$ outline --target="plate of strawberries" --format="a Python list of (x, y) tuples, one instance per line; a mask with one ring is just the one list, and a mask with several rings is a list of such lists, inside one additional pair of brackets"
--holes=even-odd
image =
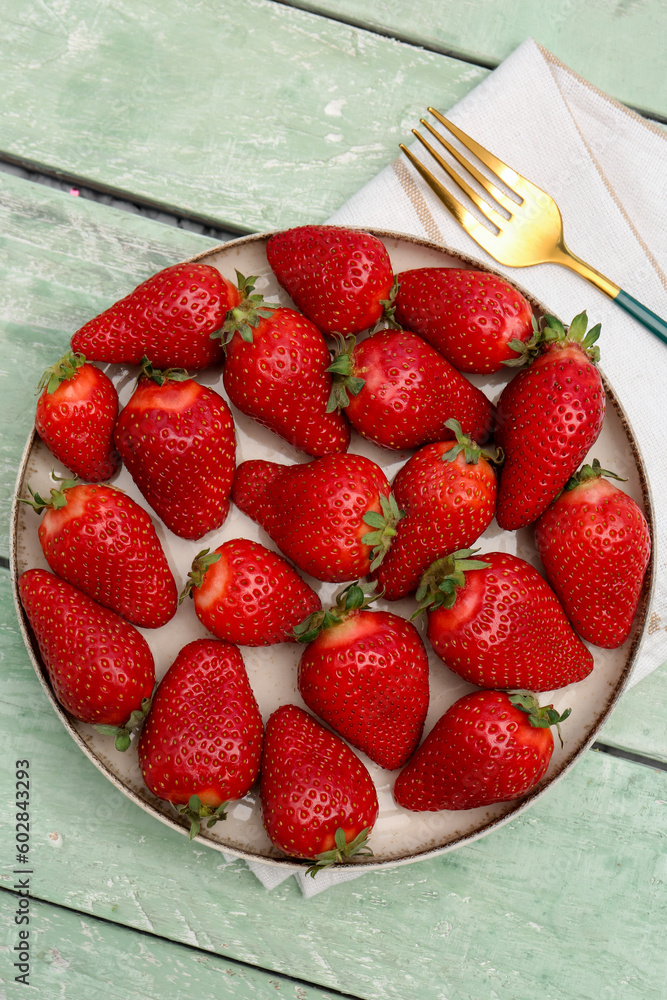
[(174, 829), (233, 856), (316, 873), (333, 865), (392, 866), (456, 848), (497, 827), (535, 800), (588, 748), (622, 690), (638, 654), (651, 584), (651, 498), (637, 441), (598, 364), (605, 334), (582, 313), (566, 323), (482, 264), (429, 242), (397, 234), (318, 225), (240, 238), (151, 276), (73, 333), (68, 354), (52, 361), (41, 382), (35, 421), (19, 473), (11, 539), (15, 595), (25, 641), (47, 697), (81, 750), (130, 798)]

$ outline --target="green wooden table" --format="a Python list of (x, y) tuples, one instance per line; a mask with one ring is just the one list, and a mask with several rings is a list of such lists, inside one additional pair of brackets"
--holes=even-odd
[[(391, 0), (280, 3), (269, 0), (123, 0), (52, 4), (7, 0), (2, 11), (4, 55), (0, 68), (0, 316), (2, 399), (0, 451), (2, 659), (1, 907), (3, 923), (0, 997), (127, 998), (391, 998), (397, 1000), (660, 1000), (665, 994), (665, 804), (667, 669), (658, 670), (625, 694), (594, 748), (535, 806), (493, 834), (455, 852), (416, 864), (374, 872), (306, 901), (291, 878), (269, 894), (243, 863), (191, 844), (135, 806), (105, 780), (72, 743), (42, 693), (16, 625), (8, 568), (8, 521), (16, 470), (34, 415), (34, 388), (45, 362), (62, 354), (74, 328), (156, 270), (239, 234), (325, 219), (389, 161), (428, 103), (448, 109), (530, 34), (598, 87), (659, 122), (667, 121), (667, 79), (662, 62), (667, 13), (663, 1), (558, 0), (547, 7), (533, 0), (415, 1), (408, 5)], [(30, 896), (16, 867), (15, 762), (31, 761)], [(17, 983), (15, 962), (29, 926), (29, 986)]]

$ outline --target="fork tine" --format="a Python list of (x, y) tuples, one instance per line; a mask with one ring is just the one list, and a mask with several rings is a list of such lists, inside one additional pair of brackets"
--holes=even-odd
[(405, 144), (400, 144), (400, 148), (437, 196), (460, 224), (478, 244), (484, 248), (493, 256), (492, 243), (496, 238), (494, 234), (475, 218), (419, 160)]
[(492, 153), (478, 143), (432, 107), (428, 107), (428, 111), (483, 163), (505, 183), (507, 187), (520, 197), (519, 193), (514, 187), (520, 187), (524, 178)]
[[(501, 229), (501, 223), (506, 221), (505, 217), (499, 214), (495, 208), (480, 197), (477, 193), (447, 162), (427, 140), (417, 130), (413, 129), (413, 133), (434, 158), (439, 165), (471, 200), (490, 223)], [(439, 141), (444, 141), (430, 128), (425, 120), (421, 119), (422, 124), (426, 125)], [(473, 165), (469, 165), (462, 156), (459, 161), (465, 167), (469, 169)]]
[[(498, 188), (453, 146), (426, 120), (422, 118), (420, 121), (437, 141), (443, 145), (448, 151), (475, 179), (497, 203), (511, 213), (516, 210), (518, 204)], [(478, 204), (468, 190), (467, 192), (470, 197)], [(438, 162), (445, 166), (443, 161), (438, 158)]]

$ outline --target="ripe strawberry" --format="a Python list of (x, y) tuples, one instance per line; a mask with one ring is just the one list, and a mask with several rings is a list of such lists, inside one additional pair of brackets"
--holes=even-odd
[(382, 329), (358, 344), (350, 337), (329, 369), (336, 374), (330, 406), (343, 408), (353, 427), (361, 434), (383, 447), (395, 450), (418, 447), (428, 442), (453, 439), (454, 435), (445, 423), (451, 418), (458, 420), (464, 432), (482, 444), (492, 435), (494, 407), (481, 390), (474, 386), (434, 349), (417, 335), (404, 330)]
[(447, 441), (429, 444), (414, 454), (398, 472), (392, 485), (394, 498), (403, 515), (396, 525), (396, 534), (375, 576), (386, 600), (397, 600), (416, 590), (423, 575), (434, 561), (473, 544), (491, 523), (495, 511), (496, 475), (491, 463), (498, 460), (495, 453), (484, 451), (461, 432), (460, 424), (454, 420), (447, 420), (447, 427), (456, 434), (456, 442)]
[(393, 285), (392, 266), (386, 249), (378, 238), (366, 232), (329, 225), (307, 225), (274, 234), (269, 238), (266, 249), (268, 261), (279, 282), (286, 290), (299, 309), (325, 333), (354, 333), (373, 326), (381, 319)]
[(459, 371), (471, 373), (490, 373), (500, 371), (505, 363), (516, 358), (516, 352), (509, 346), (513, 340), (524, 342), (531, 338), (533, 331), (531, 306), (523, 296), (506, 281), (497, 276), (479, 270), (444, 267), (424, 267), (405, 271), (397, 274), (398, 290), (394, 301), (396, 322), (419, 335), (436, 349)]
[(586, 332), (587, 318), (584, 312), (573, 320), (568, 332), (554, 317), (545, 317), (538, 333), (526, 346), (525, 354), (540, 352), (530, 366), (520, 371), (504, 389), (497, 404), (496, 442), (506, 455), (499, 485), (496, 519), (501, 529), (514, 530), (532, 523), (543, 513), (577, 468), (600, 433), (605, 413), (605, 394), (600, 375), (595, 365), (600, 351), (593, 345), (599, 334), (599, 325)]
[(154, 661), (148, 644), (136, 628), (65, 581), (42, 569), (30, 569), (19, 575), (18, 586), (21, 602), (38, 644), (43, 662), (56, 698), (65, 710), (81, 722), (102, 726), (104, 731), (115, 734), (117, 750), (126, 750), (130, 744), (130, 730), (142, 720), (148, 709), (155, 681)]
[(187, 373), (179, 370), (157, 371), (144, 359), (142, 373), (132, 396), (120, 414), (115, 431), (115, 442), (124, 463), (144, 497), (169, 529), (182, 538), (195, 539), (220, 526), (227, 516), (235, 463), (235, 433), (233, 419), (227, 403), (214, 390), (188, 378)]
[(326, 611), (316, 612), (294, 630), (300, 642), (309, 643), (301, 656), (298, 677), (299, 692), (307, 706), (341, 736), (380, 766), (391, 770), (402, 766), (419, 743), (429, 703), (429, 667), (427, 654), (418, 632), (410, 622), (390, 612), (368, 610), (369, 599), (360, 586), (352, 584), (339, 595), (335, 606)]
[(237, 538), (224, 542), (212, 553), (206, 548), (195, 557), (181, 602), (187, 594), (193, 597), (196, 614), (204, 626), (214, 635), (231, 643), (249, 646), (264, 646), (280, 642), (296, 641), (291, 630), (305, 618), (321, 608), (321, 600), (282, 557), (258, 543), (244, 538)]
[(267, 722), (262, 763), (260, 790), (263, 823), (270, 840), (286, 855), (315, 861), (308, 871), (313, 876), (320, 870), (359, 854), (371, 854), (365, 842), (378, 816), (378, 802), (375, 787), (367, 770), (361, 761), (340, 738), (326, 729), (305, 711), (293, 705), (283, 705), (272, 714)]
[(182, 648), (164, 676), (154, 697), (152, 707), (138, 743), (138, 758), (144, 782), (154, 795), (179, 807), (178, 811), (190, 820), (190, 839), (199, 833), (202, 820), (207, 819), (207, 828), (225, 817), (225, 807), (229, 801), (241, 798), (249, 792), (258, 777), (263, 741), (263, 726), (259, 709), (249, 682), (242, 656), (237, 647), (218, 640), (196, 639)]
[(240, 410), (312, 457), (346, 451), (350, 441), (350, 429), (345, 417), (337, 412), (326, 412), (332, 385), (332, 375), (327, 371), (331, 358), (324, 337), (313, 323), (292, 309), (269, 306), (259, 295), (251, 295), (254, 279), (238, 275), (242, 302), (230, 312), (222, 333), (226, 346), (226, 360), (223, 376), (224, 386), (232, 403)]
[(424, 576), (417, 597), (428, 612), (427, 636), (435, 651), (450, 669), (468, 681), (485, 688), (527, 688), (534, 691), (552, 690), (583, 679), (593, 669), (593, 657), (574, 632), (551, 588), (535, 568), (521, 558), (502, 552), (485, 553), (477, 559), (471, 559), (472, 550), (463, 550), (435, 563)]
[(116, 488), (104, 485), (75, 484), (74, 480), (61, 480), (61, 490), (51, 489), (51, 500), (45, 500), (28, 487), (33, 500), (23, 500), (44, 515), (38, 531), (39, 540), (45, 557), (53, 572), (95, 600), (139, 627), (158, 628), (170, 620), (178, 607), (176, 585), (151, 519), (137, 503)]
[(571, 714), (569, 709), (560, 715), (550, 706), (541, 708), (532, 694), (525, 692), (476, 691), (457, 700), (438, 721), (414, 756), (398, 776), (394, 788), (394, 798), (398, 804), (413, 811), (427, 811), (471, 809), (519, 798), (536, 786), (547, 770), (554, 746), (550, 725), (558, 725)]
[(597, 459), (590, 465), (584, 465), (567, 483), (564, 490), (534, 526), (537, 548), (548, 578), (575, 628), (584, 639), (600, 647), (617, 648), (627, 639), (635, 615), (651, 553), (650, 531), (644, 515), (635, 501), (603, 476), (619, 477), (601, 468)]
[(91, 360), (139, 365), (145, 355), (158, 368), (180, 367), (196, 370), (220, 363), (223, 357), (221, 342), (210, 338), (223, 324), (227, 311), (238, 303), (239, 295), (233, 283), (224, 278), (216, 268), (202, 263), (179, 263), (162, 270), (142, 283), (128, 295), (88, 322), (74, 334), (71, 340), (72, 350), (82, 352)]
[(118, 412), (118, 396), (111, 380), (94, 365), (87, 363), (84, 355), (68, 352), (44, 373), (37, 389), (43, 390), (37, 402), (35, 425), (38, 433), (53, 455), (74, 475), (91, 482), (98, 482), (110, 478), (118, 468), (118, 457), (113, 442), (113, 431)]
[(390, 492), (389, 483), (379, 466), (362, 456), (345, 453), (327, 456), (302, 464), (282, 465), (262, 460), (252, 460), (241, 463), (237, 468), (232, 493), (234, 503), (265, 530), (284, 554), (300, 569), (320, 580), (332, 582), (345, 582), (363, 577), (370, 572), (371, 562), (379, 564), (394, 529), (389, 519), (381, 537), (369, 542), (366, 515), (381, 512)]

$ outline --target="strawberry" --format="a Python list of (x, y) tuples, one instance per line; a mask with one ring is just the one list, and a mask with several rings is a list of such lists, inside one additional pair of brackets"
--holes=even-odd
[(249, 682), (243, 659), (237, 647), (219, 640), (195, 639), (182, 648), (164, 676), (154, 697), (152, 707), (138, 743), (138, 758), (144, 782), (154, 795), (175, 805), (180, 813), (190, 821), (190, 839), (196, 836), (204, 819), (208, 828), (225, 816), (225, 807), (229, 801), (241, 798), (249, 792), (258, 777), (263, 738), (262, 718)]
[(225, 400), (212, 389), (193, 381), (183, 370), (156, 371), (145, 358), (141, 375), (133, 394), (119, 416), (115, 432), (115, 443), (126, 467), (146, 500), (170, 530), (180, 537), (195, 539), (220, 526), (227, 516), (235, 462), (235, 433), (232, 415)]
[(485, 688), (527, 688), (538, 692), (559, 688), (582, 679), (593, 669), (593, 657), (574, 632), (558, 600), (548, 584), (533, 566), (517, 556), (502, 552), (490, 552), (472, 560), (473, 551), (467, 549), (435, 562), (423, 578), (417, 597), (428, 612), (427, 636), (434, 650), (451, 670), (468, 681)]
[(251, 295), (255, 279), (238, 275), (242, 303), (230, 312), (222, 333), (225, 340), (226, 360), (223, 375), (224, 385), (230, 400), (238, 409), (313, 458), (347, 450), (350, 440), (350, 429), (345, 417), (337, 412), (326, 412), (332, 385), (332, 375), (327, 371), (331, 358), (324, 337), (312, 322), (292, 309), (269, 306), (260, 295)]
[(535, 524), (535, 538), (538, 551), (550, 582), (575, 628), (584, 639), (600, 647), (617, 648), (627, 639), (637, 608), (651, 552), (650, 530), (642, 511), (633, 499), (603, 477), (620, 478), (602, 468), (595, 458), (592, 465), (584, 465), (567, 483), (564, 490)]
[(383, 243), (376, 237), (366, 232), (330, 225), (305, 225), (271, 235), (267, 243), (267, 259), (279, 282), (300, 310), (325, 333), (355, 333), (373, 326), (382, 318), (394, 282), (391, 262)]
[(239, 295), (233, 283), (224, 278), (216, 268), (202, 263), (179, 263), (162, 270), (139, 285), (128, 295), (88, 322), (75, 333), (71, 340), (72, 351), (82, 352), (91, 360), (139, 365), (145, 355), (158, 368), (180, 367), (196, 370), (220, 363), (224, 355), (220, 341), (210, 338), (223, 324), (227, 311), (238, 303)]
[(225, 541), (212, 553), (206, 548), (195, 557), (181, 601), (188, 595), (193, 597), (196, 614), (204, 626), (215, 636), (232, 643), (249, 646), (264, 646), (280, 642), (295, 641), (292, 631), (303, 619), (321, 608), (321, 600), (283, 558), (257, 542), (242, 538)]
[(271, 842), (287, 855), (314, 861), (307, 871), (313, 876), (320, 870), (356, 855), (372, 853), (365, 843), (378, 815), (377, 793), (369, 773), (361, 761), (339, 737), (326, 729), (308, 713), (293, 705), (283, 705), (272, 714), (267, 723), (262, 761), (260, 791), (263, 823)]
[(423, 575), (434, 561), (473, 544), (490, 524), (494, 516), (496, 493), (496, 476), (492, 463), (497, 461), (497, 454), (483, 450), (461, 432), (460, 423), (448, 419), (446, 426), (456, 434), (456, 440), (429, 444), (418, 451), (401, 467), (392, 484), (392, 492), (403, 516), (396, 525), (396, 534), (375, 576), (386, 600), (397, 600), (416, 590)]
[(148, 709), (155, 681), (154, 661), (148, 644), (136, 628), (65, 581), (42, 569), (30, 569), (21, 574), (18, 581), (20, 600), (37, 641), (43, 662), (56, 698), (66, 711), (79, 721), (103, 727), (103, 731), (115, 734), (117, 750), (126, 750), (130, 744), (130, 730), (142, 720)]
[(21, 501), (31, 505), (37, 513), (44, 513), (38, 532), (41, 547), (48, 564), (57, 575), (137, 626), (147, 628), (159, 628), (175, 615), (177, 604), (176, 585), (150, 516), (134, 501), (116, 488), (105, 485), (76, 484), (74, 480), (61, 480), (61, 489), (51, 489), (51, 498), (47, 501), (27, 487), (33, 499)]
[(537, 351), (535, 360), (515, 376), (502, 392), (497, 405), (496, 443), (505, 453), (505, 462), (500, 478), (496, 517), (499, 527), (512, 531), (534, 522), (546, 509), (567, 482), (599, 435), (605, 414), (605, 391), (595, 363), (599, 357), (599, 349), (593, 346), (599, 334), (599, 324), (586, 333), (587, 315), (581, 312), (573, 321), (568, 331), (553, 317), (544, 317), (538, 332), (524, 347), (523, 356), (527, 357)]
[(90, 482), (98, 482), (110, 478), (118, 468), (118, 456), (113, 443), (113, 431), (118, 412), (118, 397), (112, 381), (94, 365), (87, 363), (84, 356), (70, 351), (44, 372), (37, 390), (43, 390), (37, 402), (35, 424), (38, 433), (53, 455), (74, 475)]
[(570, 715), (569, 709), (559, 715), (551, 706), (541, 708), (533, 695), (528, 692), (477, 691), (458, 699), (440, 718), (413, 757), (399, 775), (394, 785), (394, 799), (400, 805), (413, 811), (427, 811), (471, 809), (519, 798), (536, 786), (547, 770), (555, 746), (550, 726), (557, 725)]
[(308, 643), (300, 659), (298, 678), (299, 691), (307, 706), (342, 737), (382, 767), (389, 769), (401, 767), (419, 744), (429, 703), (429, 667), (427, 654), (418, 632), (411, 623), (393, 613), (368, 609), (369, 598), (358, 585), (352, 584), (340, 594), (334, 607), (317, 612), (294, 630), (300, 642)]
[(430, 344), (459, 371), (484, 374), (500, 371), (506, 362), (517, 357), (510, 345), (512, 340), (524, 342), (531, 338), (533, 331), (531, 306), (523, 296), (504, 279), (483, 271), (445, 267), (424, 267), (405, 271), (397, 275), (398, 289), (394, 301), (396, 322), (419, 335)]
[(484, 443), (492, 433), (494, 407), (481, 390), (474, 386), (434, 349), (417, 335), (403, 330), (383, 329), (357, 344), (353, 337), (343, 342), (338, 355), (330, 367), (335, 376), (330, 406), (343, 408), (352, 425), (359, 433), (382, 447), (395, 450), (414, 448), (429, 442), (455, 438), (445, 423), (451, 418), (458, 420), (464, 432), (480, 443)]
[(234, 503), (265, 530), (287, 558), (303, 571), (320, 580), (331, 582), (346, 582), (368, 575), (372, 564), (379, 564), (394, 528), (386, 512), (380, 523), (386, 526), (369, 543), (367, 518), (381, 513), (390, 493), (389, 483), (379, 466), (363, 456), (344, 453), (322, 457), (303, 464), (282, 465), (262, 460), (248, 460), (237, 467), (232, 493)]

